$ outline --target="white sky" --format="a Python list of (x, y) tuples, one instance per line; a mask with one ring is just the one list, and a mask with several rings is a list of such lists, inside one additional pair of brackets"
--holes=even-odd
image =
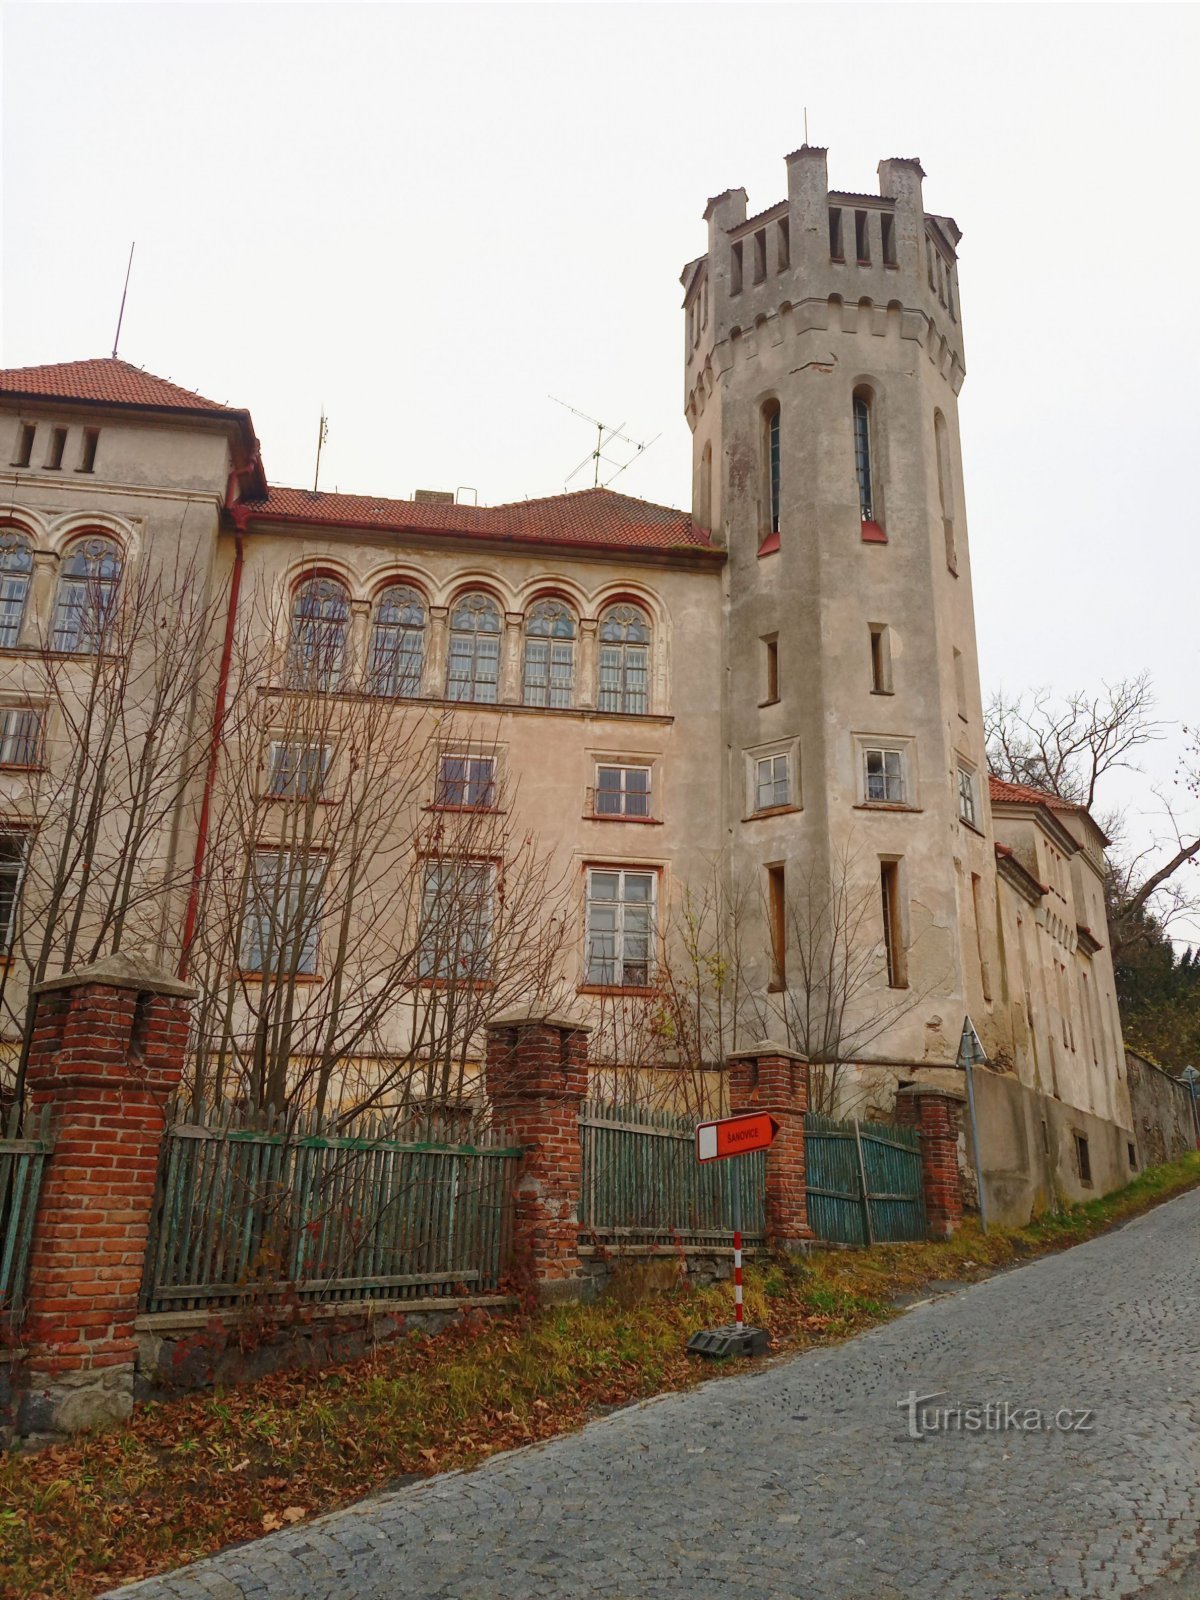
[[(1199, 722), (1194, 388), (1200, 350), (1194, 292), (1200, 248), (1195, 80), (1200, 13), (1186, 5), (80, 5), (8, 3), (3, 12), (3, 364), (20, 366), (110, 353), (129, 240), (138, 241), (120, 354), (163, 376), (253, 411), (272, 482), (310, 483), (321, 403), (331, 419), (321, 485), (386, 495), (471, 484), (485, 503), (557, 492), (592, 439), (550, 394), (656, 443), (616, 486), (672, 505), (689, 497), (689, 437), (682, 413), (680, 267), (706, 247), (701, 215), (707, 196), (742, 183), (756, 212), (785, 194), (784, 154), (804, 139), (828, 145), (833, 186), (873, 191), (880, 157), (916, 154), (926, 167), (926, 208), (952, 214), (963, 230), (960, 277), (968, 377), (960, 404), (983, 685), (1088, 686), (1150, 668), (1166, 718)], [(1157, 806), (1146, 782), (1122, 788), (1149, 833)], [(1179, 735), (1152, 753), (1153, 776), (1169, 784)]]

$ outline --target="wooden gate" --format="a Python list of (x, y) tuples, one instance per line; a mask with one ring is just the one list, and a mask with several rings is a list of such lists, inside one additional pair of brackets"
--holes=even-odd
[(816, 1113), (806, 1114), (805, 1129), (808, 1221), (816, 1239), (856, 1245), (924, 1239), (927, 1235), (918, 1129), (889, 1124), (838, 1120)]

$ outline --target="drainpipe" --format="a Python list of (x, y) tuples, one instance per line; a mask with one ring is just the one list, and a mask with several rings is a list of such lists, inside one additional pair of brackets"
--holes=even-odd
[(234, 503), (238, 475), (235, 471), (230, 476), (226, 497), (226, 509), (233, 517), (235, 528), (235, 561), (231, 580), (224, 637), (214, 704), (210, 751), (204, 780), (191, 882), (184, 920), (181, 954), (177, 970), (180, 980), (187, 977), (196, 929), (201, 884), (203, 878), (213, 790), (220, 752), (237, 611), (244, 564), (244, 531), (246, 511)]

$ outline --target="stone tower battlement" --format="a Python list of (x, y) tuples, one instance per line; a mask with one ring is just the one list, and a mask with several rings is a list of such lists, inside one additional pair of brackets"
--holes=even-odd
[(788, 198), (750, 217), (744, 188), (730, 189), (709, 200), (703, 216), (708, 226), (708, 252), (684, 268), (686, 410), (693, 429), (717, 372), (733, 361), (730, 345), (768, 329), (772, 340), (781, 336), (776, 319), (787, 319), (796, 334), (813, 329), (886, 334), (889, 313), (899, 318), (901, 336), (921, 344), (957, 394), (965, 375), (956, 256), (961, 233), (952, 218), (927, 213), (923, 207), (921, 163), (915, 158), (889, 158), (878, 163), (879, 195), (830, 190), (825, 149), (806, 145), (787, 156)]

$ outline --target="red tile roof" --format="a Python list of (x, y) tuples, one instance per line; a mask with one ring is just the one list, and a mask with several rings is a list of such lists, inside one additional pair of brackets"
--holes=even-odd
[(97, 358), (58, 364), (0, 370), (0, 394), (53, 398), (157, 409), (243, 413), (239, 409), (216, 402), (119, 359)]
[(1053, 810), (1084, 812), (1085, 807), (1078, 803), (1067, 801), (1052, 793), (1028, 785), (1011, 783), (989, 774), (989, 791), (992, 802), (1023, 804), (1044, 805)]
[(272, 487), (264, 500), (244, 500), (238, 508), (246, 522), (267, 521), (352, 529), (378, 529), (415, 533), (454, 534), (480, 539), (638, 551), (686, 551), (722, 554), (688, 514), (601, 488), (490, 507), (385, 499), (378, 497)]

